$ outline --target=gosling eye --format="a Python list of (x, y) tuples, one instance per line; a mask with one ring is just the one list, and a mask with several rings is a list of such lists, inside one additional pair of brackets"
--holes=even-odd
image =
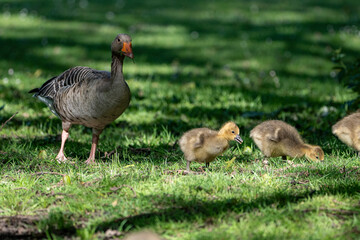
[(120, 42), (120, 39), (118, 37), (117, 41)]
[(235, 133), (233, 130), (232, 133)]
[(316, 159), (319, 159), (318, 155), (317, 157), (316, 155)]

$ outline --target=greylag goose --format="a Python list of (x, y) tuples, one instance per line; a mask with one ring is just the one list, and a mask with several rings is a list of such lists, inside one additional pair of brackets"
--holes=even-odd
[(360, 158), (360, 113), (354, 113), (352, 114), (347, 116), (342, 119), (332, 126), (332, 133), (335, 135), (344, 143), (358, 151), (358, 155)]
[(30, 91), (36, 97), (47, 105), (53, 113), (61, 119), (62, 123), (61, 146), (56, 158), (58, 162), (66, 161), (64, 150), (64, 146), (69, 134), (69, 128), (74, 124), (80, 124), (92, 128), (93, 133), (92, 138), (92, 144), (89, 157), (86, 161), (86, 164), (95, 163), (95, 153), (99, 137), (105, 126), (112, 122), (122, 114), (129, 105), (131, 94), (128, 86), (124, 79), (123, 72), (123, 63), (125, 56), (131, 58), (135, 57), (132, 52), (131, 37), (126, 34), (118, 34), (112, 43), (111, 47), (112, 55), (111, 72), (97, 70), (86, 67), (78, 67), (70, 68), (61, 74), (50, 79), (43, 84), (40, 88), (36, 88)]
[(270, 120), (262, 123), (253, 128), (250, 133), (250, 137), (252, 138), (263, 154), (267, 157), (277, 157), (282, 156), (285, 160), (287, 155), (293, 158), (298, 157), (303, 157), (305, 154), (305, 157), (313, 161), (322, 160), (324, 159), (324, 153), (322, 149), (318, 146), (307, 144), (305, 144), (298, 132), (295, 128), (288, 124), (282, 121), (278, 120)]
[(180, 147), (187, 161), (187, 165), (186, 169), (189, 173), (190, 169), (190, 162), (194, 161), (204, 163), (205, 163), (207, 168), (210, 162), (214, 161), (217, 156), (221, 154), (228, 149), (230, 140), (234, 140), (241, 144), (243, 141), (239, 134), (239, 129), (237, 125), (233, 122), (226, 122), (219, 131), (212, 130), (207, 128), (198, 128), (190, 130), (184, 133), (179, 142)]

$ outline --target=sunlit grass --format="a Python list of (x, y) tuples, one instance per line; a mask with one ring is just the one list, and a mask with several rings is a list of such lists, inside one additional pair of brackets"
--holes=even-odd
[[(355, 238), (359, 230), (359, 161), (355, 152), (336, 139), (331, 133), (331, 125), (347, 114), (347, 102), (355, 97), (354, 93), (340, 85), (334, 78), (331, 59), (332, 51), (339, 48), (351, 59), (358, 57), (360, 44), (359, 31), (359, 4), (355, 1), (242, 1), (106, 1), (17, 1), (0, 0), (0, 108), (0, 124), (17, 112), (19, 113), (1, 130), (0, 145), (0, 216), (29, 215), (43, 218), (36, 226), (43, 231), (42, 237), (68, 234), (75, 237), (104, 239), (104, 234), (109, 228), (118, 231), (120, 238), (129, 232), (150, 228), (166, 239), (332, 239)], [(91, 130), (81, 126), (72, 126), (65, 151), (71, 163), (59, 164), (54, 160), (60, 145), (61, 122), (41, 103), (26, 93), (54, 76), (73, 66), (88, 66), (96, 69), (110, 71), (110, 43), (121, 32), (129, 33), (133, 39), (134, 62), (128, 59), (124, 63), (124, 74), (132, 93), (131, 104), (124, 114), (106, 128), (101, 136), (95, 167), (83, 164), (89, 153), (91, 144)], [(291, 160), (295, 165), (279, 159), (270, 159), (268, 165), (263, 163), (262, 155), (249, 137), (251, 128), (263, 120), (276, 118), (286, 121), (295, 126), (307, 142), (321, 145), (325, 152), (325, 162), (315, 163), (302, 159)], [(185, 168), (185, 161), (176, 143), (182, 133), (194, 127), (210, 127), (216, 129), (231, 119), (239, 125), (244, 144), (231, 143), (231, 148), (202, 174), (184, 176), (177, 171)], [(70, 184), (57, 174), (33, 175), (40, 172), (54, 172), (66, 175), (72, 180)], [(193, 163), (191, 169), (200, 173), (202, 164)], [(104, 156), (111, 152), (116, 153), (108, 158)], [(234, 164), (228, 162), (236, 156)]]

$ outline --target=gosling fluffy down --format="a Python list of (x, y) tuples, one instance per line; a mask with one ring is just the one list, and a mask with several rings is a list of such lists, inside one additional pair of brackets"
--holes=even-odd
[(239, 129), (237, 125), (233, 122), (226, 122), (219, 131), (212, 130), (207, 128), (201, 128), (193, 129), (183, 134), (179, 141), (180, 147), (184, 154), (185, 158), (187, 161), (187, 166), (186, 170), (190, 172), (190, 162), (194, 161), (202, 163), (206, 163), (207, 168), (210, 162), (214, 161), (217, 156), (221, 154), (228, 149), (230, 140), (234, 140), (241, 144), (243, 141), (239, 134)]
[(360, 156), (360, 113), (354, 113), (345, 117), (332, 126), (332, 133), (338, 137), (342, 142), (358, 151), (358, 155)]
[(136, 233), (131, 233), (124, 238), (124, 240), (163, 240), (160, 236), (150, 231), (144, 230), (146, 231), (134, 232)]
[(311, 145), (309, 144), (305, 144), (298, 132), (295, 128), (288, 124), (282, 121), (278, 120), (270, 120), (262, 123), (253, 128), (250, 133), (250, 137), (252, 138), (263, 154), (267, 157), (277, 157), (282, 156), (284, 160), (288, 156), (292, 157), (292, 158), (305, 156), (307, 158), (314, 161), (323, 160), (324, 158), (324, 153), (322, 149), (318, 146)]

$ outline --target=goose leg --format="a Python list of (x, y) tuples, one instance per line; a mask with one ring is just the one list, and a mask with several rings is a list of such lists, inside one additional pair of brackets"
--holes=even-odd
[(69, 135), (69, 133), (68, 132), (71, 126), (71, 124), (66, 122), (62, 122), (62, 126), (63, 130), (61, 136), (61, 147), (58, 154), (57, 153), (56, 159), (59, 163), (64, 162), (68, 159), (65, 157), (64, 150), (65, 143)]
[(99, 139), (99, 135), (101, 134), (102, 130), (93, 129), (92, 142), (92, 144), (90, 153), (89, 158), (84, 162), (87, 164), (94, 164), (95, 162), (95, 155), (96, 149)]
[(205, 167), (208, 168), (209, 168), (209, 166), (210, 162), (206, 162)]

